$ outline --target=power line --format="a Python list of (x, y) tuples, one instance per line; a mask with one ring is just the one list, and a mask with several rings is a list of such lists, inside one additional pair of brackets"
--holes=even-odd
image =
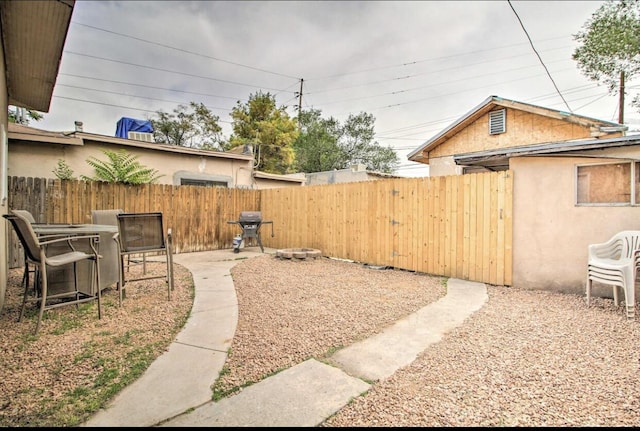
[[(96, 27), (80, 23), (77, 24), (97, 30), (103, 31), (121, 36), (130, 38), (144, 42), (171, 49), (195, 55), (199, 55), (204, 57), (211, 58), (217, 60), (223, 61), (223, 60), (213, 57), (208, 56), (190, 51), (185, 50), (164, 44), (159, 43), (143, 39), (138, 38), (134, 36), (127, 35)], [(416, 61), (402, 63), (402, 66), (413, 65), (422, 62), (431, 61), (448, 58), (457, 57), (461, 56), (461, 53), (456, 55), (446, 56), (435, 58)], [(428, 85), (430, 86), (416, 87), (411, 89), (407, 89), (378, 95), (380, 97), (387, 95), (393, 95), (405, 92), (413, 91), (424, 88), (429, 87), (434, 87), (438, 85)], [(483, 50), (474, 51), (466, 54), (482, 53), (483, 52), (512, 47), (518, 45), (522, 45), (521, 43), (519, 44), (513, 44), (500, 47)], [(394, 78), (394, 80), (406, 79), (426, 74), (417, 74)], [(257, 88), (259, 87), (250, 84), (246, 84), (234, 82), (229, 82), (237, 85), (241, 85), (252, 86)], [(400, 106), (401, 104), (387, 105), (383, 108), (391, 107)], [(217, 80), (214, 78), (204, 77), (200, 77), (200, 78)], [(346, 100), (349, 101), (358, 100), (358, 98)], [(311, 93), (307, 92), (306, 94), (307, 98)], [(149, 66), (137, 65), (144, 68)], [(264, 69), (252, 68), (255, 70), (262, 70)], [(174, 73), (181, 73), (174, 71), (168, 71)], [(378, 81), (376, 83), (386, 82), (384, 81)], [(237, 64), (244, 67), (247, 65)], [(111, 61), (115, 60), (106, 59), (104, 60)], [(549, 40), (553, 40), (558, 38), (547, 39)], [(99, 58), (101, 57), (91, 56), (95, 58)], [(480, 62), (480, 63), (485, 63), (489, 61)], [(219, 80), (217, 81), (226, 82), (223, 80)], [(337, 102), (327, 102), (330, 103), (339, 103)], [(514, 56), (510, 56), (509, 58), (514, 58)], [(166, 71), (168, 70), (160, 69), (156, 70), (162, 70)], [(276, 89), (268, 88), (270, 90), (274, 90)], [(391, 67), (399, 67), (397, 66), (388, 66)], [(323, 106), (327, 105), (327, 103), (324, 103)], [(230, 64), (234, 64), (233, 62), (229, 62)], [(187, 74), (185, 75), (191, 76), (195, 76)], [(376, 96), (368, 96), (371, 97), (378, 97)], [(556, 49), (562, 49), (560, 48), (553, 48)], [(371, 70), (377, 70), (375, 69), (368, 69)], [(415, 103), (413, 102), (406, 102), (409, 103)], [(125, 63), (128, 64), (133, 64), (131, 63)], [(324, 90), (327, 91), (332, 91), (330, 90)], [(268, 73), (272, 72), (266, 71)], [(246, 66), (250, 68), (250, 66)], [(362, 86), (362, 84), (358, 86)]]
[[(154, 89), (166, 91), (177, 92), (188, 94), (192, 94), (202, 96), (230, 99), (236, 101), (238, 100), (238, 98), (205, 93), (193, 92), (183, 90), (179, 90), (170, 88), (153, 86), (122, 81), (104, 79), (88, 76), (72, 74), (64, 73), (59, 73), (60, 76), (66, 76), (99, 81), (134, 86), (138, 87)], [(61, 84), (57, 84), (58, 86), (63, 85)]]
[[(427, 97), (408, 101), (400, 103), (392, 104), (370, 109), (367, 111), (373, 111), (391, 108), (402, 106), (415, 103), (421, 102), (432, 99), (438, 99), (444, 97), (451, 96), (456, 94), (460, 94), (469, 91), (468, 89), (460, 89), (460, 90), (447, 93), (443, 94), (436, 94), (432, 96)], [(537, 77), (539, 75), (531, 75), (508, 81), (504, 81), (501, 83), (510, 82), (515, 82), (529, 79)], [(493, 88), (495, 84), (490, 84), (480, 87), (474, 87), (473, 90), (476, 90), (484, 88)]]
[[(173, 101), (164, 99), (154, 98), (146, 96), (135, 95), (124, 93), (112, 91), (92, 89), (93, 88), (82, 87), (62, 84), (58, 84), (59, 86), (64, 87), (99, 92), (109, 94), (113, 94), (123, 96), (138, 98), (140, 98), (157, 101), (178, 104), (186, 104), (190, 102), (178, 101)], [(214, 109), (227, 111), (231, 111), (231, 109), (227, 108), (214, 107), (205, 105), (209, 109)]]
[[(502, 60), (513, 60), (519, 57), (526, 57), (531, 54), (521, 54), (519, 55), (512, 55), (500, 58), (492, 58), (488, 60), (479, 61), (474, 63), (466, 62), (462, 66), (456, 65), (447, 68), (432, 70), (427, 72), (391, 78), (379, 81), (370, 82), (349, 86), (339, 87), (316, 91), (307, 94), (317, 94), (354, 88), (390, 82), (403, 80), (416, 77), (454, 70), (455, 71), (465, 68), (472, 68), (482, 64), (490, 63)], [(512, 69), (503, 69), (498, 72), (492, 72), (492, 74), (499, 73), (504, 73), (505, 71), (523, 69), (533, 67), (531, 66), (521, 66), (523, 67)], [(562, 47), (554, 48), (548, 51), (560, 50), (567, 47)], [(567, 61), (565, 60), (560, 60), (555, 62)]]
[(562, 99), (565, 103), (569, 112), (573, 113), (573, 112), (561, 93), (547, 68), (539, 54), (535, 48), (531, 39), (520, 18), (515, 10), (512, 5), (510, 0), (506, 0), (511, 8), (519, 22), (533, 50), (537, 56), (540, 62), (541, 63), (555, 88), (558, 94)]
[(299, 78), (284, 74), (254, 67), (214, 57), (204, 54), (195, 52), (148, 40), (125, 34), (86, 24), (73, 21), (72, 24), (82, 26), (96, 30), (140, 41), (146, 43), (170, 49), (189, 54), (221, 62), (266, 73), (285, 77), (295, 79), (299, 79)]
[[(437, 87), (444, 85), (457, 83), (460, 82), (468, 82), (472, 79), (479, 79), (485, 77), (507, 72), (530, 68), (533, 66), (524, 66), (519, 68), (509, 69), (503, 69), (498, 72), (491, 72), (484, 74), (476, 75), (472, 78), (464, 78), (442, 82), (435, 84), (431, 84), (398, 91), (393, 91), (385, 93), (358, 97), (349, 99), (344, 99), (336, 101), (325, 102), (321, 105), (327, 105), (340, 103), (357, 100), (366, 99), (391, 95), (396, 95), (401, 93), (405, 93)], [(527, 78), (537, 77), (539, 75), (529, 75)], [(560, 71), (573, 70), (568, 68), (566, 69), (561, 69)], [(512, 81), (502, 81), (502, 83), (507, 82), (514, 82)], [(458, 67), (453, 69), (459, 69)], [(391, 106), (397, 106), (396, 104)]]
[[(89, 28), (117, 35), (122, 37), (129, 38), (158, 46), (174, 50), (225, 62), (243, 67), (287, 77), (292, 77), (289, 75), (281, 74), (241, 64), (228, 61), (164, 44), (109, 30), (82, 23), (76, 23), (76, 24)], [(438, 60), (457, 57), (464, 55), (480, 53), (500, 49), (508, 48), (523, 44), (518, 43), (490, 49), (473, 51), (469, 53), (445, 56), (402, 63), (401, 65), (386, 66), (381, 68), (369, 69), (369, 71), (418, 64), (418, 63)], [(411, 89), (381, 94), (379, 97), (417, 90), (425, 87), (418, 87)], [(255, 88), (261, 88), (251, 84), (246, 84), (220, 80), (212, 78), (196, 76), (205, 79), (211, 79), (238, 85), (251, 86)], [(434, 73), (438, 71), (432, 71), (425, 73), (393, 78), (392, 80), (406, 79), (430, 73)], [(363, 86), (386, 82), (391, 80), (385, 80), (372, 83), (360, 84), (356, 86)], [(320, 90), (319, 92), (333, 91), (338, 89)], [(173, 73), (181, 73), (162, 69), (156, 69)], [(490, 60), (477, 63), (475, 65), (489, 62), (494, 60)], [(306, 92), (306, 97), (315, 93)], [(560, 39), (558, 37), (544, 40), (551, 40)], [(108, 61), (118, 61), (116, 60), (101, 58)], [(282, 91), (270, 88), (265, 89), (275, 91)], [(348, 101), (358, 100), (358, 98), (345, 100)], [(507, 58), (513, 59), (518, 56), (511, 56)], [(452, 68), (439, 70), (442, 71), (450, 70)], [(335, 103), (340, 102), (329, 102), (322, 104)], [(475, 64), (468, 64), (468, 68)], [(142, 67), (147, 67), (149, 66), (136, 65)], [(84, 54), (73, 53), (79, 55), (86, 55)], [(184, 74), (188, 76), (193, 76), (195, 75)], [(336, 77), (342, 75), (332, 75)], [(347, 89), (353, 87), (343, 87)], [(133, 64), (126, 62), (124, 64)], [(372, 98), (377, 96), (368, 96)], [(91, 56), (95, 58), (101, 57)], [(359, 72), (351, 72), (350, 74)], [(434, 87), (432, 85), (427, 87)]]
[[(521, 45), (525, 43), (517, 43), (519, 44), (514, 44), (481, 50), (472, 51), (464, 53), (419, 60), (411, 61), (393, 65), (383, 66), (375, 68), (359, 70), (359, 71), (346, 72), (322, 77), (308, 78), (306, 79), (312, 81), (329, 79), (356, 74), (388, 69), (408, 66), (426, 62), (442, 60), (453, 58), (460, 56), (465, 56), (473, 54), (477, 54), (501, 49), (510, 48)], [(552, 38), (540, 40), (543, 42), (559, 39), (563, 39), (563, 37), (556, 37)]]
[(130, 62), (112, 59), (81, 53), (65, 50), (64, 53), (87, 57), (101, 60), (111, 62), (149, 69), (159, 71), (165, 72), (202, 79), (231, 84), (236, 85), (268, 90), (273, 91), (281, 91), (280, 89), (268, 88), (251, 84), (248, 84), (225, 80), (183, 72), (138, 64)]
[[(147, 43), (150, 43), (161, 47), (204, 57), (219, 61), (222, 61), (242, 67), (246, 67), (257, 71), (279, 75), (291, 78), (290, 76), (260, 69), (238, 63), (231, 62), (213, 57), (185, 50), (171, 46), (142, 39), (103, 29), (96, 27), (83, 24), (78, 24), (86, 27), (118, 35), (118, 36), (127, 37)], [(517, 44), (513, 44), (495, 48), (470, 52), (465, 54), (459, 54), (435, 58), (402, 63), (400, 66), (389, 66), (385, 67), (368, 69), (368, 71), (371, 71), (394, 67), (406, 67), (418, 64), (418, 63), (423, 62), (434, 61), (448, 58), (459, 57), (466, 55), (478, 53), (511, 47), (519, 45), (527, 45), (524, 43)], [(387, 95), (396, 96), (401, 93), (427, 88), (438, 88), (445, 84), (460, 81), (468, 81), (473, 78), (478, 78), (478, 76), (473, 76), (473, 77), (442, 83), (432, 84), (424, 86), (405, 89), (399, 91), (395, 91), (379, 95), (380, 96), (385, 96)], [(192, 92), (170, 89), (164, 89), (160, 87), (147, 86), (141, 85), (141, 87), (151, 88), (160, 90), (171, 91), (178, 91), (189, 94), (195, 94), (203, 96), (219, 97), (226, 98), (223, 96), (218, 96), (211, 94)], [(376, 81), (375, 83), (382, 83), (389, 81), (394, 81), (407, 80), (410, 78), (414, 78), (421, 75), (425, 75), (432, 72), (422, 73), (402, 76), (397, 77), (391, 80)], [(431, 97), (395, 104), (385, 106), (381, 108), (373, 108), (376, 109), (382, 109), (408, 105), (408, 103), (413, 103), (429, 99), (433, 99)], [(309, 95), (311, 94), (306, 87), (307, 91), (305, 93), (306, 98), (304, 100), (305, 106), (309, 108)], [(107, 106), (120, 106), (106, 103), (93, 102), (88, 100), (81, 100), (85, 103), (95, 103)], [(135, 65), (141, 67), (145, 67), (153, 69), (166, 71), (172, 73), (183, 74), (180, 72), (158, 69), (141, 65)], [(356, 73), (361, 73), (364, 71), (357, 71), (339, 75), (332, 75), (332, 77), (355, 74)], [(403, 139), (402, 135), (399, 137), (380, 137), (380, 139), (395, 139), (393, 140)], [(256, 88), (260, 88), (260, 87), (248, 84), (244, 84), (235, 82), (229, 82), (233, 84), (249, 86)], [(119, 81), (102, 80), (107, 82), (121, 83), (129, 85), (136, 85), (138, 84), (126, 83)], [(422, 126), (420, 125), (417, 126), (406, 126), (402, 128), (404, 132), (409, 131), (405, 129), (408, 129)], [(194, 76), (205, 79), (216, 80), (215, 78), (201, 77), (196, 75), (182, 74), (188, 76)], [(400, 130), (393, 129), (384, 133), (388, 133), (399, 132)], [(288, 102), (292, 101), (295, 96), (295, 92), (293, 97), (289, 96), (287, 100)], [(368, 84), (361, 84), (356, 86), (374, 85), (374, 83), (370, 83)], [(323, 90), (315, 92), (318, 93), (326, 92), (333, 90)], [(425, 132), (416, 131), (413, 135), (420, 133), (425, 135)], [(298, 80), (289, 86), (290, 87), (298, 84)], [(159, 99), (147, 98), (153, 100), (167, 101), (163, 99)], [(358, 98), (352, 98), (347, 101), (358, 100)], [(515, 56), (510, 56), (511, 59), (521, 56), (519, 55)], [(89, 57), (101, 59), (100, 57), (94, 56), (89, 56)], [(439, 97), (445, 97), (450, 94), (436, 96)], [(88, 79), (97, 79), (99, 78), (84, 77)], [(513, 81), (504, 81), (500, 83), (511, 82), (516, 82), (512, 80)], [(79, 75), (67, 75), (70, 76), (82, 77)], [(226, 97), (228, 99), (233, 99), (237, 100), (236, 98)], [(484, 61), (479, 63), (487, 63), (490, 61)], [(530, 38), (529, 39), (529, 43), (533, 45)], [(538, 54), (538, 58), (541, 62), (542, 60)], [(102, 59), (109, 61), (114, 61), (116, 60)], [(134, 64), (132, 63), (122, 62), (126, 64)], [(325, 106), (328, 104), (322, 104), (319, 106)], [(513, 69), (515, 70), (524, 68), (525, 67)], [(145, 97), (143, 96), (131, 96), (134, 97)], [(270, 89), (270, 90), (279, 91), (281, 90)], [(61, 96), (53, 96), (56, 97), (65, 98)], [(365, 106), (363, 109), (369, 111)], [(144, 110), (144, 111), (153, 112), (155, 111)], [(406, 134), (403, 136), (410, 136), (410, 134)], [(288, 95), (293, 92), (286, 92)], [(566, 103), (561, 94), (562, 100)], [(547, 75), (549, 75), (549, 71), (547, 69)], [(490, 74), (486, 74), (482, 76), (492, 75)], [(463, 90), (455, 94), (464, 92)], [(217, 81), (224, 82), (222, 79)], [(354, 86), (350, 87), (344, 87), (347, 88), (353, 88)], [(315, 78), (319, 80), (324, 78)], [(97, 92), (102, 90), (93, 90)], [(71, 97), (67, 99), (74, 100)], [(552, 48), (555, 49), (563, 49), (561, 48)], [(81, 56), (82, 54), (74, 53)], [(373, 95), (366, 98), (374, 97)], [(447, 71), (451, 69), (443, 69)], [(500, 72), (504, 72), (503, 68)], [(408, 138), (404, 138), (405, 140), (409, 140)], [(534, 46), (534, 51), (537, 53)], [(555, 91), (558, 91), (557, 86)], [(338, 103), (336, 102), (328, 102), (331, 103)], [(546, 70), (546, 66), (543, 64)], [(305, 81), (309, 81), (306, 78)]]
[[(87, 103), (99, 105), (106, 106), (121, 108), (134, 111), (139, 111), (143, 112), (156, 113), (156, 111), (142, 108), (133, 108), (129, 106), (119, 105), (107, 103), (74, 98), (62, 96), (54, 96), (55, 98), (60, 99), (70, 100), (83, 103)], [(223, 120), (217, 120), (223, 123), (233, 124), (232, 122)]]

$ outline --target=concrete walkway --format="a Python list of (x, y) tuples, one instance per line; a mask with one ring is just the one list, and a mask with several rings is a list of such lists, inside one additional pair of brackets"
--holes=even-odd
[[(364, 380), (373, 381), (390, 376), (398, 369), (410, 364), (422, 351), (483, 306), (487, 299), (486, 285), (449, 278), (446, 296), (399, 321), (379, 334), (338, 351), (329, 359), (330, 365), (311, 359), (246, 388), (236, 395), (212, 403), (212, 386), (222, 369), (235, 332), (238, 315), (237, 299), (230, 273), (231, 268), (243, 259), (262, 255), (258, 247), (249, 247), (236, 254), (229, 250), (189, 253), (174, 255), (174, 261), (190, 270), (195, 281), (195, 297), (192, 312), (184, 327), (167, 351), (154, 362), (141, 377), (118, 394), (109, 406), (92, 417), (84, 426), (316, 426), (356, 397), (367, 391), (371, 385)], [(274, 254), (275, 250), (265, 249), (265, 253)]]

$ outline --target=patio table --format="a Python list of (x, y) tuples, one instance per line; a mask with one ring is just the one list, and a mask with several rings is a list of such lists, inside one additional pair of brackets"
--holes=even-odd
[[(103, 257), (99, 260), (100, 276), (100, 288), (104, 289), (119, 281), (119, 251), (116, 243), (113, 239), (113, 235), (118, 232), (117, 226), (92, 224), (31, 224), (37, 235), (78, 235), (99, 234), (98, 252)], [(47, 272), (49, 289), (54, 292), (64, 292), (73, 289), (73, 269), (69, 266), (58, 268), (49, 268)], [(90, 262), (78, 263), (78, 280), (79, 290), (88, 294), (94, 294), (88, 289), (93, 286)], [(78, 241), (73, 243), (74, 247), (80, 251), (91, 252), (89, 241)], [(63, 244), (57, 244), (53, 247), (67, 251), (68, 247)]]

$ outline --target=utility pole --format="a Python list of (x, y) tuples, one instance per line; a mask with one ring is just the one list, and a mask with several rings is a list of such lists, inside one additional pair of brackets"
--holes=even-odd
[(301, 77), (300, 82), (299, 100), (298, 105), (298, 124), (300, 128), (301, 114), (302, 101), (303, 87), (303, 81), (304, 81)]
[(621, 70), (620, 75), (619, 100), (619, 114), (618, 123), (620, 124), (624, 124), (624, 100), (625, 82), (624, 84), (625, 78), (625, 72)]

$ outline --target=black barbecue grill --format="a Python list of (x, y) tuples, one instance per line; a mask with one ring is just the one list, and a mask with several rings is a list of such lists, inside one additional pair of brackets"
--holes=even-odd
[(260, 229), (263, 224), (271, 224), (272, 230), (271, 236), (274, 237), (273, 226), (273, 221), (263, 221), (262, 216), (260, 211), (242, 211), (237, 221), (228, 221), (227, 224), (236, 224), (240, 226), (242, 230), (242, 234), (234, 238), (233, 247), (235, 253), (239, 253), (242, 242), (246, 239), (255, 238), (263, 253), (264, 251), (260, 236)]

